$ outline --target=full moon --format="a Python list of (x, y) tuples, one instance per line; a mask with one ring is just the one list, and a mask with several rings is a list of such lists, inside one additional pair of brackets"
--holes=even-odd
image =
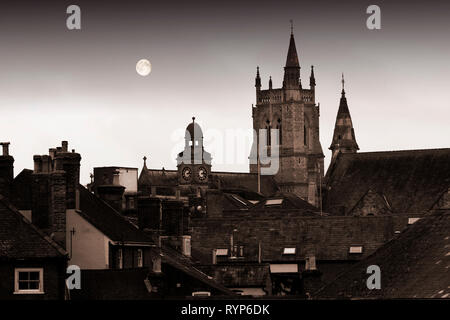
[(142, 76), (146, 76), (150, 74), (151, 70), (151, 63), (146, 59), (142, 59), (138, 61), (136, 65), (136, 70), (138, 74)]

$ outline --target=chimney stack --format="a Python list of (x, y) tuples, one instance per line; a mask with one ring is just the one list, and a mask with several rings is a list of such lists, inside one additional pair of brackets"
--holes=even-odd
[(13, 168), (14, 158), (9, 155), (9, 142), (2, 142), (0, 145), (2, 145), (2, 154), (0, 157), (0, 194), (8, 198), (10, 194), (11, 186), (14, 176)]
[(10, 142), (4, 142), (0, 143), (1, 146), (2, 144), (2, 153), (3, 151), (2, 155), (4, 156), (8, 156), (9, 154), (9, 146)]
[(140, 229), (149, 229), (155, 231), (159, 231), (162, 227), (162, 210), (161, 199), (157, 198), (141, 197), (138, 200), (138, 225)]
[(120, 185), (119, 181), (120, 173), (116, 170), (113, 174), (112, 184), (105, 184), (97, 186), (97, 193), (100, 198), (106, 202), (118, 212), (122, 212), (123, 204), (123, 195), (125, 190), (124, 186)]
[(71, 153), (67, 152), (68, 145), (67, 141), (63, 141), (61, 147), (53, 148), (49, 148), (49, 155), (37, 155), (33, 156), (34, 166), (32, 185), (32, 222), (51, 236), (57, 242), (65, 248), (66, 246), (66, 209), (76, 209), (76, 201), (79, 182), (79, 173), (81, 156), (77, 153)]

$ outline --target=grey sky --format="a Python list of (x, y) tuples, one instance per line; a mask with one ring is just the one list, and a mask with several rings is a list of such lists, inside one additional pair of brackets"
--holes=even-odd
[[(0, 108), (1, 112), (0, 141), (11, 141), (11, 152), (15, 159), (15, 175), (25, 168), (33, 168), (32, 154), (44, 154), (63, 140), (68, 140), (70, 149), (75, 148), (82, 156), (81, 183), (87, 183), (93, 167), (110, 165), (142, 167), (142, 156), (147, 155), (149, 167), (172, 169), (176, 164), (172, 153), (175, 142), (171, 138), (175, 131), (184, 129), (194, 114), (206, 134), (210, 130), (248, 129), (252, 127), (251, 104), (255, 102), (254, 81), (256, 66), (260, 66), (263, 88), (267, 87), (270, 74), (275, 87), (280, 87), (289, 39), (289, 20), (294, 19), (294, 31), (301, 67), (301, 78), (304, 86), (308, 86), (310, 65), (315, 65), (317, 99), (321, 106), (321, 141), (328, 164), (330, 156), (329, 148), (341, 90), (341, 72), (345, 73), (347, 97), (358, 143), (362, 151), (449, 147), (450, 125), (449, 63), (450, 3), (442, 1), (413, 2), (399, 1), (349, 1), (329, 4), (325, 1), (263, 2), (254, 3), (210, 2), (150, 3), (146, 1), (86, 1), (39, 4), (30, 1), (21, 3), (2, 1), (0, 8)], [(78, 3), (82, 11), (82, 31), (70, 31), (65, 28), (66, 6)], [(367, 15), (364, 11), (370, 3), (381, 6), (382, 30), (370, 31), (365, 26)], [(213, 156), (213, 170), (248, 171), (247, 154), (242, 154), (241, 164), (216, 164)], [(135, 63), (142, 58), (148, 58), (152, 64), (152, 73), (147, 77), (140, 77), (135, 70)]]

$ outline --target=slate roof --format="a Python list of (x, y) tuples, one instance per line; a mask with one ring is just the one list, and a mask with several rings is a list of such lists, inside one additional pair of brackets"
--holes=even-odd
[(397, 213), (401, 212), (422, 213), (432, 209), (435, 203), (450, 186), (450, 149), (431, 149), (427, 150), (415, 150), (357, 153), (353, 154), (339, 154), (335, 161), (330, 165), (326, 177), (326, 190), (324, 194), (324, 211), (336, 214), (343, 212), (348, 213), (366, 193), (370, 190), (384, 196), (391, 206), (392, 212)]
[[(261, 243), (261, 253), (262, 261), (267, 262), (304, 260), (307, 255), (313, 254), (318, 261), (358, 261), (369, 255), (396, 236), (396, 231), (400, 231), (407, 227), (408, 218), (404, 216), (376, 216), (370, 217), (348, 216), (332, 216), (306, 215), (273, 210), (270, 214), (248, 216), (234, 215), (221, 218), (197, 219), (191, 219), (192, 255), (204, 264), (210, 263), (212, 250), (220, 248), (230, 248), (230, 236), (233, 232), (235, 244), (244, 246), (245, 262), (258, 262), (259, 242)], [(283, 249), (287, 247), (297, 247), (294, 255), (283, 255)], [(352, 253), (348, 250), (354, 246), (362, 246), (362, 253)]]
[[(450, 210), (437, 210), (426, 215), (409, 227), (396, 238), (385, 244), (374, 253), (356, 264), (339, 276), (330, 284), (321, 289), (315, 296), (319, 298), (417, 298), (450, 298)], [(381, 272), (381, 290), (369, 290), (366, 285), (366, 281), (369, 275), (365, 273), (369, 265), (379, 265)]]
[(80, 209), (79, 214), (113, 241), (118, 241), (144, 243), (154, 243), (150, 237), (127, 220), (119, 213), (105, 202), (89, 191), (81, 185), (79, 185), (80, 195)]
[(45, 258), (61, 258), (67, 255), (65, 250), (25, 219), (20, 212), (10, 205), (4, 197), (0, 195), (0, 259), (22, 259)]
[(9, 199), (13, 205), (17, 208), (21, 210), (31, 210), (32, 195), (31, 197), (32, 183), (32, 176), (33, 170), (23, 169), (14, 179), (12, 183), (11, 190), (11, 194)]
[(179, 270), (200, 281), (226, 295), (235, 295), (232, 291), (228, 289), (218, 282), (214, 280), (214, 278), (204, 273), (198, 269), (194, 266), (191, 259), (183, 255), (177, 251), (167, 246), (163, 246), (161, 252), (162, 250), (162, 263), (166, 263)]
[[(257, 192), (258, 178), (256, 173), (247, 173), (225, 172), (212, 172), (211, 179), (215, 187), (217, 187), (217, 182), (220, 181), (220, 188), (225, 191), (245, 190), (248, 191)], [(260, 181), (261, 187), (260, 194), (266, 196), (270, 196), (274, 194), (280, 190), (273, 176), (262, 175)]]

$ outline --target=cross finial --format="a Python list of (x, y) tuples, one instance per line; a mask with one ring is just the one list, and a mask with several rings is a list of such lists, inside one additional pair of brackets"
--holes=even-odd
[(342, 72), (342, 78), (341, 83), (342, 81), (342, 89), (344, 92), (344, 86), (345, 82), (344, 78), (344, 74)]
[(291, 18), (290, 23), (291, 31), (291, 35), (293, 35), (293, 21)]
[(143, 157), (144, 163), (145, 166), (146, 164), (147, 157), (145, 156)]
[(195, 120), (195, 116), (192, 117), (193, 123)]

